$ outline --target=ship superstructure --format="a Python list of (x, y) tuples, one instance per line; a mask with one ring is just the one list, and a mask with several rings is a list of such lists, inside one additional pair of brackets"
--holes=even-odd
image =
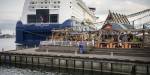
[(52, 34), (51, 31), (53, 29), (61, 29), (71, 27), (75, 27), (73, 28), (79, 29), (82, 31), (87, 31), (94, 30), (93, 22), (94, 24), (96, 20), (94, 13), (94, 12), (85, 5), (82, 0), (25, 0), (24, 8), (23, 9), (23, 13), (20, 21), (17, 22), (16, 31), (16, 43), (18, 43), (24, 45), (39, 45), (39, 42), (45, 40)]

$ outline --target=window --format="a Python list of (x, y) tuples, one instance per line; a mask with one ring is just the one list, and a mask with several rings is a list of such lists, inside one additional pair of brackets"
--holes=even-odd
[(27, 22), (30, 23), (58, 23), (59, 17), (59, 15), (57, 14), (50, 14), (49, 16), (49, 9), (37, 9), (36, 11), (36, 15), (28, 15), (27, 18)]
[(49, 21), (49, 9), (37, 9), (36, 11), (37, 19), (36, 17), (37, 21), (38, 22), (48, 23)]
[(58, 21), (58, 14), (51, 14), (50, 17), (50, 22), (53, 23), (57, 23)]
[(33, 2), (31, 2), (31, 4), (36, 4)]
[(60, 4), (60, 1), (58, 1), (58, 4)]
[(27, 22), (30, 23), (36, 23), (36, 15), (27, 15)]

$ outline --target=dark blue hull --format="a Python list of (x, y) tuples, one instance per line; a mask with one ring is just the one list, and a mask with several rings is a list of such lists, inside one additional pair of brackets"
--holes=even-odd
[(63, 24), (48, 24), (34, 25), (36, 24), (29, 25), (25, 24), (27, 25), (21, 24), (23, 23), (19, 21), (16, 26), (16, 43), (23, 45), (32, 46), (38, 45), (37, 46), (40, 44), (40, 41), (44, 41), (44, 40), (48, 39), (48, 37), (52, 35), (52, 31), (50, 30), (55, 29), (63, 29), (67, 27), (72, 27), (72, 22), (74, 21), (70, 20), (65, 21)]

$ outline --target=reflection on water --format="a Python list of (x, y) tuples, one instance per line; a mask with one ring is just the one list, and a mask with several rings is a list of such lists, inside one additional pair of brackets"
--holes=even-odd
[(4, 66), (0, 66), (0, 75), (2, 74), (5, 75), (121, 75), (119, 74), (114, 74), (108, 73), (94, 72), (90, 71), (76, 70), (67, 69), (53, 68), (54, 69), (50, 68), (46, 68), (42, 67), (39, 68), (34, 66), (34, 69), (32, 65), (32, 67), (26, 67), (28, 66), (19, 68), (18, 67), (6, 66), (2, 65)]

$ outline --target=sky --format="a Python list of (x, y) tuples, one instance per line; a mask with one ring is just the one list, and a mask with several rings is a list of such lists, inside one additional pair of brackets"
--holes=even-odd
[[(122, 14), (129, 14), (139, 11), (150, 8), (150, 0), (82, 0), (90, 7), (95, 7), (97, 9), (95, 13), (96, 13), (97, 16), (99, 16), (99, 20), (102, 21), (106, 18), (104, 18), (107, 14), (109, 9), (110, 10), (116, 12), (118, 12)], [(19, 20), (21, 16), (23, 8), (24, 2), (24, 0), (0, 0), (0, 29), (2, 26), (1, 24), (6, 24), (4, 23), (11, 24), (15, 24), (17, 20)]]

